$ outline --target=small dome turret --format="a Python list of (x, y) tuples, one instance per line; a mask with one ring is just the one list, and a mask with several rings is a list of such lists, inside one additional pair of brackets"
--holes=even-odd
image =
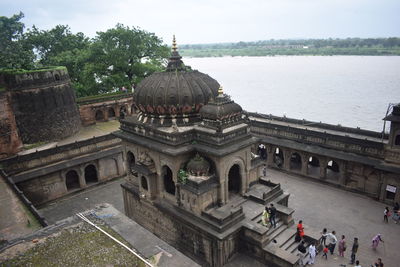
[(196, 154), (196, 156), (189, 161), (187, 165), (187, 171), (188, 171), (190, 175), (199, 176), (206, 176), (209, 174), (210, 164), (206, 159), (202, 157), (198, 154)]

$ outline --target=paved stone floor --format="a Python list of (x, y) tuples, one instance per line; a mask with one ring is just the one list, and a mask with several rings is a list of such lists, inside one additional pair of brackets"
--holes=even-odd
[[(388, 225), (383, 223), (383, 212), (385, 204), (376, 201), (358, 194), (349, 192), (305, 178), (287, 174), (273, 170), (268, 170), (268, 176), (272, 181), (281, 183), (283, 189), (291, 194), (289, 201), (289, 206), (295, 209), (294, 218), (303, 220), (307, 230), (307, 226), (319, 229), (326, 227), (329, 231), (336, 230), (337, 236), (345, 234), (350, 249), (354, 237), (358, 237), (360, 242), (359, 252), (357, 256), (363, 267), (369, 267), (378, 257), (382, 258), (386, 267), (400, 267), (400, 225), (396, 225), (391, 220)], [(123, 205), (120, 185), (124, 179), (118, 179), (105, 184), (96, 186), (82, 192), (72, 195), (50, 204), (40, 209), (47, 220), (51, 223), (72, 215), (77, 212), (93, 208), (96, 204), (105, 202), (110, 203), (116, 208), (123, 212)], [(315, 266), (338, 266), (349, 263), (349, 250), (345, 254), (345, 258), (339, 257), (336, 250), (333, 256), (329, 255), (327, 261), (318, 256)], [(373, 251), (370, 247), (372, 237), (380, 232), (385, 242), (378, 247), (377, 251)], [(261, 266), (254, 263), (251, 258), (239, 255), (235, 261), (240, 266)]]

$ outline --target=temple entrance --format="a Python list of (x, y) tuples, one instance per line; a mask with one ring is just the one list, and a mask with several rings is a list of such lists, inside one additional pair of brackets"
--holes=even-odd
[(173, 180), (173, 176), (172, 172), (170, 168), (166, 166), (163, 166), (162, 170), (162, 174), (164, 183), (164, 188), (166, 192), (172, 195), (175, 195), (175, 184)]
[(291, 155), (290, 162), (290, 169), (293, 170), (301, 171), (302, 167), (302, 161), (301, 157), (298, 153), (294, 153)]
[(127, 114), (127, 110), (125, 105), (124, 105), (120, 107), (120, 117), (125, 117)]
[(146, 177), (142, 176), (141, 179), (141, 185), (144, 190), (148, 191), (148, 185)]
[(98, 182), (98, 178), (96, 168), (93, 164), (89, 164), (91, 165), (86, 166), (84, 171), (85, 175), (85, 180), (87, 185), (88, 184), (97, 183)]
[(66, 177), (66, 186), (68, 191), (71, 190), (75, 189), (79, 189), (80, 187), (79, 178), (78, 174), (75, 170), (71, 170), (67, 172)]
[(266, 146), (263, 144), (259, 144), (257, 148), (257, 153), (260, 157), (261, 159), (266, 160), (267, 158), (267, 153)]
[(284, 157), (282, 149), (278, 148), (276, 148), (274, 154), (274, 159), (273, 159), (275, 164), (276, 164), (277, 167), (282, 167), (284, 162)]
[(237, 163), (230, 168), (228, 176), (228, 189), (229, 193), (237, 194), (240, 193), (241, 181), (240, 167)]
[(97, 110), (95, 114), (95, 117), (96, 121), (104, 121), (104, 115), (102, 111), (101, 110)]
[(135, 165), (135, 158), (132, 152), (128, 151), (127, 154), (127, 159), (128, 167), (130, 171), (133, 174), (134, 173), (133, 168)]
[(327, 165), (326, 170), (326, 178), (332, 180), (337, 181), (339, 179), (340, 173), (339, 165), (334, 161), (332, 160), (330, 160)]
[(396, 146), (400, 146), (400, 135), (397, 135), (395, 138), (395, 144)]
[(108, 118), (111, 119), (115, 118), (115, 112), (114, 108), (109, 108), (108, 113)]
[(312, 156), (310, 157), (309, 158), (307, 166), (308, 170), (309, 171), (307, 171), (309, 175), (317, 177), (319, 177), (320, 173), (320, 163), (318, 158), (313, 156)]

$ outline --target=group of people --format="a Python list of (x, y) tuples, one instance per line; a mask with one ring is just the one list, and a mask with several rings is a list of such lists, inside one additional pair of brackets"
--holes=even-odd
[[(324, 228), (321, 233), (320, 246), (320, 252), (322, 252), (322, 257), (327, 260), (329, 252), (332, 256), (337, 245), (339, 256), (344, 257), (344, 253), (347, 249), (347, 244), (345, 235), (342, 235), (340, 241), (336, 236), (336, 232), (334, 231), (328, 232), (326, 228)], [(300, 243), (298, 246), (298, 254), (300, 257), (300, 265), (314, 264), (316, 256), (319, 252), (317, 248), (315, 242), (311, 243), (308, 249), (308, 257), (306, 260), (305, 257), (307, 250), (305, 245), (304, 236), (304, 227), (301, 219), (297, 225), (297, 230), (295, 238), (295, 241)], [(359, 245), (357, 236), (355, 237), (351, 249), (350, 264), (355, 264), (356, 267), (361, 266), (359, 260), (356, 260), (356, 255), (358, 251)], [(372, 240), (372, 249), (376, 250), (380, 242), (384, 242), (381, 236), (381, 234), (377, 234)], [(374, 264), (375, 267), (382, 267), (384, 266), (381, 258), (379, 258)]]
[(392, 217), (396, 224), (398, 224), (400, 220), (400, 208), (399, 203), (396, 202), (393, 208), (393, 215), (390, 211), (388, 207), (385, 207), (384, 212), (384, 219), (383, 217), (384, 222), (389, 223), (388, 218)]
[(271, 203), (269, 207), (267, 205), (265, 208), (262, 215), (262, 224), (267, 227), (268, 227), (270, 223), (270, 226), (276, 228), (276, 213), (277, 211), (273, 203)]

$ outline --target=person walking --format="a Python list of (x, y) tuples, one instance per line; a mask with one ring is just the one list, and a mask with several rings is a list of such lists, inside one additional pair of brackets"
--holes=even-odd
[(344, 257), (344, 252), (346, 249), (346, 242), (345, 237), (343, 234), (341, 239), (342, 240), (340, 240), (338, 245), (339, 255), (340, 256)]
[(323, 254), (322, 257), (326, 257), (325, 258), (327, 261), (328, 247), (326, 244), (323, 250)]
[(297, 251), (298, 249), (298, 256), (300, 257), (299, 260), (300, 266), (304, 266), (305, 265), (304, 260), (305, 256), (307, 252), (305, 245), (305, 242), (302, 240), (298, 246)]
[(325, 247), (326, 243), (327, 234), (327, 230), (325, 227), (321, 233), (322, 234), (321, 241), (321, 245), (322, 243)]
[(388, 217), (390, 216), (390, 212), (388, 207), (385, 207), (384, 214), (384, 222), (388, 223)]
[(351, 255), (351, 262), (349, 263), (354, 264), (357, 251), (358, 251), (358, 238), (356, 237), (355, 236), (354, 241), (352, 246)]
[(327, 237), (329, 242), (328, 245), (331, 255), (333, 255), (334, 251), (337, 241), (337, 239), (335, 235), (336, 233), (335, 231), (331, 231), (333, 232), (329, 233)]
[(309, 246), (308, 250), (309, 254), (309, 259), (307, 263), (308, 264), (313, 265), (315, 263), (316, 253), (317, 255), (316, 250), (315, 242), (314, 242)]
[(297, 226), (297, 229), (300, 239), (304, 239), (303, 238), (305, 234), (304, 233), (304, 228), (302, 224), (302, 220), (300, 220)]
[(381, 234), (377, 234), (372, 240), (372, 247), (375, 251), (378, 246), (380, 241), (384, 243), (383, 239), (381, 238)]
[(275, 208), (273, 203), (271, 203), (270, 206), (269, 210), (270, 214), (270, 218), (271, 226), (274, 226), (272, 227), (276, 228), (276, 208)]

